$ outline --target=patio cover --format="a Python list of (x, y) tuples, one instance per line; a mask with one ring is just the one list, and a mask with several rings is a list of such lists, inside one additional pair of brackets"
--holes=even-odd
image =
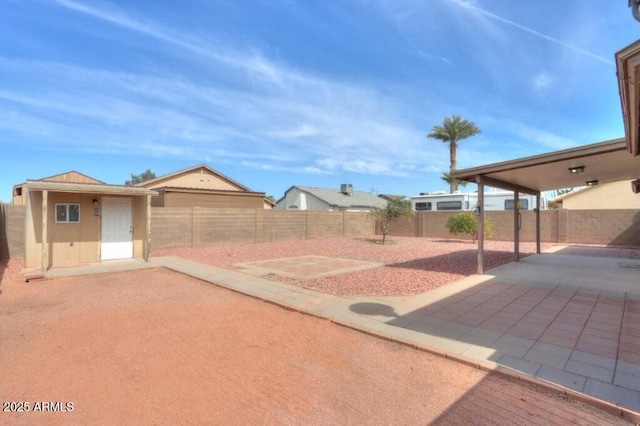
[[(540, 206), (540, 195), (542, 191), (570, 187), (585, 186), (589, 180), (595, 184), (640, 178), (640, 156), (630, 155), (626, 138), (614, 140), (498, 163), (455, 171), (451, 176), (457, 179), (477, 183), (479, 205), (483, 205), (485, 185), (514, 191), (516, 198), (520, 192), (535, 195)], [(478, 230), (478, 274), (484, 274), (483, 256), (484, 248), (484, 212), (481, 208), (479, 212), (480, 223)], [(517, 204), (514, 210), (514, 260), (519, 261), (519, 210)], [(540, 253), (540, 211), (536, 208), (536, 234), (537, 252)], [(581, 167), (580, 173), (573, 173), (569, 170), (576, 167)]]
[[(640, 178), (640, 158), (629, 155), (625, 138), (613, 140), (509, 161), (455, 171), (452, 176), (457, 179), (476, 183), (476, 176), (482, 176), (486, 184), (502, 188), (536, 195), (543, 191), (572, 187), (585, 186), (587, 181), (597, 181), (601, 183)], [(574, 167), (583, 167), (583, 172), (576, 174), (569, 173), (569, 169)]]

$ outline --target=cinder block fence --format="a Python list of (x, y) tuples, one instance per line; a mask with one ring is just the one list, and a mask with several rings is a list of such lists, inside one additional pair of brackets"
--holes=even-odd
[[(376, 233), (375, 223), (367, 213), (269, 210), (258, 209), (164, 208), (152, 208), (151, 227), (151, 249), (182, 247), (192, 247), (239, 242), (258, 242), (368, 236)], [(567, 244), (602, 244), (640, 246), (640, 210), (551, 210), (541, 212), (541, 237), (544, 242)], [(24, 256), (24, 225), (25, 207), (0, 204), (0, 259)], [(390, 225), (390, 236), (399, 236), (441, 238), (451, 238), (445, 225), (452, 212), (421, 212), (408, 219), (403, 219)], [(494, 240), (512, 241), (514, 223), (513, 212), (503, 211), (490, 211), (485, 214), (494, 224)], [(520, 241), (535, 241), (535, 212), (522, 211)], [(457, 238), (471, 238), (459, 234)]]

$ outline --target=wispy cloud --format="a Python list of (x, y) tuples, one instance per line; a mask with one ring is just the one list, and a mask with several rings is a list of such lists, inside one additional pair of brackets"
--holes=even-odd
[[(47, 92), (47, 97), (0, 89), (0, 107), (22, 112), (21, 134), (34, 136), (33, 130), (47, 128), (48, 138), (83, 151), (116, 152), (121, 149), (133, 154), (190, 158), (208, 157), (241, 161), (247, 166), (261, 169), (284, 170), (317, 174), (345, 171), (404, 177), (419, 164), (436, 164), (442, 157), (415, 147), (415, 140), (424, 139), (423, 131), (411, 127), (401, 119), (404, 113), (400, 102), (382, 95), (371, 89), (302, 75), (298, 78), (284, 78), (283, 88), (270, 87), (268, 92), (222, 88), (214, 85), (192, 83), (165, 77), (106, 71), (55, 63), (0, 59), (0, 70), (19, 75), (38, 93)], [(28, 125), (29, 116), (38, 125)], [(302, 100), (298, 93), (308, 94)]]
[(495, 21), (518, 29), (532, 35), (586, 56), (609, 65), (615, 65), (613, 61), (598, 55), (580, 47), (570, 44), (551, 36), (493, 13), (485, 9), (478, 6), (478, 2), (469, 0), (447, 0), (474, 14), (483, 16)]

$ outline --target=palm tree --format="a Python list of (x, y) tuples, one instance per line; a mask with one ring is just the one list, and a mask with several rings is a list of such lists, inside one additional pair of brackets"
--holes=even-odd
[(451, 186), (451, 185), (455, 183), (459, 186), (464, 187), (469, 183), (465, 181), (458, 180), (452, 177), (451, 173), (443, 172), (443, 174), (441, 177), (441, 179)]
[[(457, 161), (456, 158), (458, 141), (479, 134), (481, 131), (475, 124), (459, 116), (445, 117), (445, 118), (442, 126), (433, 126), (432, 131), (427, 137), (440, 140), (445, 143), (449, 143), (450, 153), (450, 174), (456, 170)], [(453, 179), (450, 183), (450, 192), (453, 193), (458, 190), (458, 182)]]

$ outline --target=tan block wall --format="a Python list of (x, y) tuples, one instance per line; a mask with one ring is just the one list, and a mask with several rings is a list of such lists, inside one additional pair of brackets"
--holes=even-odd
[(193, 210), (193, 230), (192, 243), (194, 246), (247, 241), (254, 242), (256, 238), (256, 209), (207, 209), (194, 207)]
[(12, 257), (21, 257), (25, 255), (25, 238), (24, 219), (26, 210), (26, 206), (20, 205), (0, 204), (0, 259), (4, 259)]
[(344, 236), (344, 215), (347, 213), (339, 212), (317, 211), (306, 210), (307, 220), (307, 239), (314, 239), (338, 236)]
[(360, 212), (352, 212), (350, 213), (344, 213), (344, 236), (366, 236), (375, 234), (375, 222), (371, 218), (368, 213)]
[[(546, 242), (555, 242), (563, 244), (603, 244), (640, 246), (640, 210), (625, 209), (621, 210), (560, 210), (543, 210), (540, 215), (541, 229), (541, 241)], [(452, 238), (445, 225), (452, 212), (419, 212), (408, 220), (400, 220), (390, 225), (390, 236), (410, 236), (434, 238)], [(485, 213), (487, 219), (493, 221), (493, 240), (512, 241), (514, 237), (514, 215), (512, 211), (490, 211)], [(521, 218), (520, 241), (529, 242), (536, 240), (535, 211), (521, 211)], [(459, 234), (455, 238), (471, 240), (470, 236)]]
[(569, 218), (564, 225), (567, 231), (563, 229), (561, 233), (566, 233), (567, 243), (613, 244), (620, 245), (640, 246), (640, 210), (624, 209), (626, 210), (574, 210), (568, 211)]
[(265, 242), (289, 240), (305, 240), (307, 233), (307, 215), (305, 211), (269, 210), (257, 211), (256, 234), (256, 242)]
[[(319, 238), (368, 236), (375, 233), (374, 222), (368, 214), (351, 212), (322, 212), (251, 209), (163, 208), (152, 208), (152, 248), (186, 247), (234, 242), (260, 242)], [(606, 244), (640, 246), (640, 210), (552, 210), (541, 212), (541, 241), (550, 242), (584, 244)], [(41, 221), (39, 200), (35, 199), (38, 208), (25, 212), (25, 206), (0, 205), (0, 229), (3, 233), (0, 239), (0, 256), (25, 256), (27, 265), (39, 264), (41, 259), (40, 232)], [(452, 237), (444, 226), (451, 213), (443, 212), (420, 212), (411, 218), (392, 223), (390, 229), (390, 236), (411, 236), (448, 239)], [(494, 221), (494, 240), (512, 241), (513, 237), (513, 212), (487, 212), (487, 217)], [(535, 212), (523, 211), (520, 241), (535, 241)], [(134, 207), (137, 218), (143, 207), (138, 201)], [(90, 211), (83, 204), (83, 220)], [(21, 220), (22, 215), (28, 216), (33, 215), (33, 220)], [(136, 229), (140, 229), (141, 222), (135, 219)], [(468, 239), (467, 235), (459, 235), (455, 238)], [(25, 236), (32, 241), (30, 245), (25, 243)], [(91, 256), (92, 249), (88, 249), (87, 255)]]
[(151, 248), (163, 248), (188, 247), (192, 246), (193, 228), (193, 208), (158, 208), (152, 207), (151, 220)]
[(374, 223), (371, 217), (365, 213), (298, 211), (228, 208), (230, 209), (190, 208), (154, 208), (152, 210), (152, 248), (188, 247), (236, 242), (261, 242), (354, 236), (368, 236), (375, 232)]

